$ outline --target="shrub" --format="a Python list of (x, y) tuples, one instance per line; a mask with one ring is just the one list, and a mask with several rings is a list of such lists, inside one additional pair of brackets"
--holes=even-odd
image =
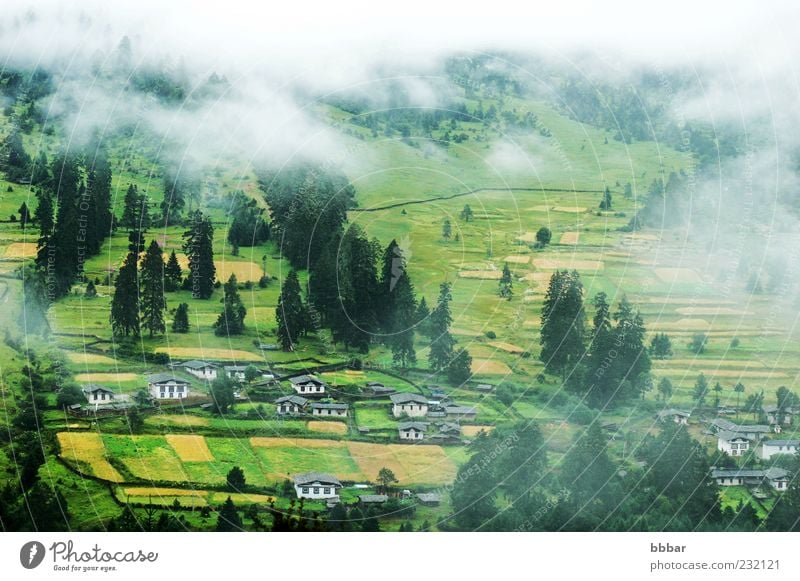
[(485, 334), (486, 337), (493, 340), (497, 338), (497, 336), (495, 332), (490, 330), (491, 331), (487, 331)]

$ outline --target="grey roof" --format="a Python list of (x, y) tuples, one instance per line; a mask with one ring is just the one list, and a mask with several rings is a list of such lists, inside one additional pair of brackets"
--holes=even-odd
[(91, 393), (99, 391), (105, 392), (113, 394), (113, 390), (103, 386), (95, 384), (91, 384), (82, 386), (82, 391), (85, 393)]
[(720, 439), (729, 441), (735, 439), (742, 439), (750, 441), (754, 438), (749, 437), (746, 433), (737, 432), (733, 432), (725, 430), (720, 430), (717, 434)]
[(296, 485), (301, 485), (310, 484), (315, 482), (319, 482), (322, 484), (326, 484), (341, 487), (342, 485), (340, 481), (335, 477), (328, 474), (316, 472), (309, 472), (293, 476), (293, 480)]
[(225, 371), (232, 371), (234, 372), (239, 371), (244, 372), (247, 368), (247, 366), (241, 365), (227, 365), (223, 367)]
[(796, 446), (794, 447), (800, 446), (800, 440), (765, 440), (763, 443), (764, 446)]
[(414, 403), (424, 404), (427, 405), (428, 401), (426, 397), (418, 394), (408, 393), (399, 393), (389, 396), (393, 404)]
[(765, 470), (751, 469), (747, 468), (739, 469), (712, 469), (712, 478), (728, 477), (757, 478), (767, 478), (772, 480), (786, 478), (789, 472), (781, 468), (773, 467)]
[[(767, 413), (776, 413), (780, 408), (776, 405), (764, 405), (761, 410)], [(786, 407), (783, 411), (788, 414), (793, 414), (794, 410), (790, 407)]]
[(369, 381), (371, 382), (367, 382), (366, 385), (368, 387), (385, 387), (385, 386), (382, 382), (374, 381)]
[(445, 406), (445, 412), (449, 415), (472, 415), (477, 414), (477, 410), (475, 408), (466, 406)]
[(490, 391), (494, 389), (494, 386), (490, 384), (486, 384), (482, 383), (483, 384), (477, 384), (475, 388), (476, 389), (482, 391)]
[(388, 495), (358, 495), (359, 501), (363, 503), (378, 504), (385, 503), (388, 499)]
[(428, 424), (424, 422), (400, 422), (398, 425), (398, 429), (401, 431), (410, 430), (414, 430), (424, 432), (428, 429)]
[(691, 412), (681, 410), (671, 409), (666, 409), (668, 410), (663, 410), (658, 413), (658, 417), (661, 418), (678, 415), (680, 416), (687, 417), (687, 418), (691, 416)]
[(182, 363), (181, 366), (187, 368), (197, 369), (201, 369), (206, 367), (210, 367), (217, 368), (218, 366), (212, 363), (200, 360), (190, 360)]
[(302, 375), (298, 376), (289, 378), (289, 381), (293, 384), (297, 384), (314, 383), (322, 385), (325, 385), (325, 382), (321, 380), (314, 376), (308, 375)]
[(306, 405), (308, 401), (307, 399), (300, 396), (294, 395), (287, 395), (289, 396), (284, 396), (277, 399), (274, 403), (279, 404), (287, 402), (292, 403), (298, 405), (302, 407)]
[(455, 432), (460, 433), (461, 429), (459, 425), (455, 423), (449, 422), (442, 422), (438, 424), (439, 432)]
[(441, 500), (441, 496), (436, 493), (417, 493), (417, 498), (423, 502), (438, 502)]
[(189, 384), (189, 382), (170, 373), (155, 373), (147, 376), (148, 382), (152, 384), (163, 383), (173, 381), (178, 383)]
[(752, 433), (761, 432), (766, 433), (772, 431), (771, 427), (766, 425), (740, 425), (723, 418), (717, 418), (709, 422), (719, 429), (734, 432), (747, 432)]
[(343, 403), (322, 403), (318, 402), (311, 404), (312, 409), (330, 409), (347, 410), (349, 406)]
[(771, 480), (787, 478), (789, 474), (788, 471), (782, 468), (774, 467), (769, 467), (765, 472), (765, 476)]

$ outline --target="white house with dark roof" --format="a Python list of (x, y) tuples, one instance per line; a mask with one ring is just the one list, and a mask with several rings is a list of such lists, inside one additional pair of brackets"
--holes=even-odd
[(658, 421), (665, 422), (671, 421), (677, 424), (684, 425), (688, 424), (688, 420), (691, 414), (690, 412), (681, 410), (669, 409), (660, 411), (657, 415)]
[(110, 389), (100, 385), (91, 384), (82, 387), (82, 391), (88, 402), (93, 404), (100, 403), (111, 403), (115, 398), (115, 393)]
[(184, 361), (180, 366), (182, 368), (188, 373), (203, 380), (213, 380), (217, 379), (219, 366), (209, 362), (198, 360)]
[(772, 426), (779, 424), (786, 426), (791, 425), (794, 417), (795, 411), (792, 407), (787, 407), (782, 410), (776, 405), (766, 405), (761, 407), (768, 424)]
[(247, 368), (247, 366), (241, 365), (223, 365), (223, 370), (226, 376), (239, 382), (245, 382), (245, 371)]
[(781, 468), (773, 467), (765, 470), (744, 468), (740, 469), (712, 469), (712, 477), (719, 486), (759, 486), (763, 484), (767, 484), (774, 489), (778, 491), (784, 491), (788, 486), (789, 479), (787, 471)]
[(169, 373), (156, 373), (148, 376), (148, 389), (151, 397), (158, 400), (169, 399), (186, 399), (189, 395), (189, 382), (174, 375)]
[(324, 395), (327, 387), (326, 383), (315, 376), (309, 375), (296, 376), (288, 379), (292, 387), (299, 395), (320, 396)]
[(428, 424), (423, 422), (402, 422), (398, 424), (399, 436), (401, 440), (410, 441), (421, 441), (424, 439), (424, 435), (428, 428)]
[(427, 398), (421, 395), (410, 393), (398, 393), (390, 396), (392, 404), (392, 412), (394, 417), (401, 417), (405, 416), (412, 417), (424, 417), (428, 412), (429, 406)]
[(341, 482), (335, 477), (328, 474), (313, 472), (306, 473), (294, 476), (293, 481), (295, 490), (298, 498), (316, 499), (338, 499), (338, 493), (342, 486)]
[(295, 395), (287, 395), (279, 398), (275, 400), (276, 408), (276, 413), (279, 415), (298, 415), (303, 413), (308, 402), (308, 399)]
[(329, 403), (315, 402), (311, 404), (311, 411), (313, 416), (336, 417), (347, 417), (349, 405), (341, 403)]
[(800, 440), (766, 440), (762, 441), (761, 456), (763, 460), (768, 460), (773, 456), (779, 454), (795, 454), (800, 446)]
[(744, 433), (733, 432), (722, 430), (717, 433), (718, 439), (718, 450), (726, 453), (733, 457), (743, 456), (750, 448), (751, 441), (755, 441), (755, 438), (750, 437)]

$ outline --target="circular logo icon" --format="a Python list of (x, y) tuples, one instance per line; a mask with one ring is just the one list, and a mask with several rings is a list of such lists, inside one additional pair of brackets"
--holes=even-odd
[(23, 545), (20, 551), (20, 561), (23, 567), (27, 569), (33, 569), (39, 566), (42, 562), (45, 556), (45, 548), (43, 544), (37, 541), (30, 541)]

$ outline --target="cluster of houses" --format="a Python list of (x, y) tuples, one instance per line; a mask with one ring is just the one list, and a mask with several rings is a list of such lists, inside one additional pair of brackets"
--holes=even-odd
[[(309, 472), (293, 476), (292, 480), (297, 498), (313, 500), (325, 500), (329, 506), (338, 503), (340, 499), (339, 494), (343, 486), (339, 479), (332, 475), (318, 472)], [(389, 500), (389, 496), (385, 494), (363, 494), (358, 496), (359, 504), (367, 506), (381, 505)], [(438, 506), (442, 497), (437, 493), (417, 493), (417, 498), (420, 504), (428, 506)], [(413, 494), (406, 489), (403, 493), (403, 498), (410, 498)]]
[(334, 402), (310, 401), (310, 398), (325, 398), (329, 391), (327, 383), (314, 376), (308, 374), (289, 378), (289, 382), (296, 394), (279, 397), (275, 402), (277, 416), (292, 416), (310, 413), (314, 416), (330, 418), (347, 418), (349, 411), (349, 405), (345, 403)]
[(773, 440), (765, 439), (767, 435), (775, 431), (777, 424), (772, 426), (766, 425), (740, 425), (723, 418), (717, 418), (710, 422), (711, 429), (716, 435), (718, 440), (717, 449), (735, 457), (740, 457), (745, 455), (759, 444), (761, 445), (761, 459), (768, 460), (776, 454), (792, 454), (797, 451), (800, 440)]
[(738, 469), (712, 469), (712, 477), (719, 486), (745, 486), (758, 487), (763, 485), (767, 485), (778, 491), (785, 491), (789, 483), (789, 475), (787, 471), (781, 468), (775, 467), (764, 469), (750, 469), (746, 468)]

